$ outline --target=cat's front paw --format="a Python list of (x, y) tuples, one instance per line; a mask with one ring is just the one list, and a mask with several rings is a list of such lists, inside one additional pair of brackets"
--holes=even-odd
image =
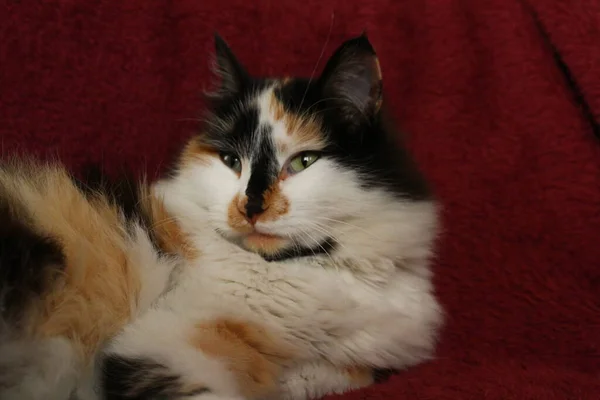
[(312, 400), (321, 398), (326, 395), (341, 394), (369, 386), (374, 383), (374, 378), (373, 371), (368, 367), (338, 367), (331, 364), (320, 361), (304, 364), (288, 370), (284, 373), (282, 381), (280, 383), (280, 392), (275, 396), (269, 400)]

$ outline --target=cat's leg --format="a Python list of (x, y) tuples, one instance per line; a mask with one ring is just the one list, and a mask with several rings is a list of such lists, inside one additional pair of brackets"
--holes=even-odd
[(130, 324), (112, 340), (102, 354), (100, 367), (102, 392), (114, 396), (108, 398), (141, 398), (151, 393), (195, 399), (213, 398), (226, 399), (262, 399), (278, 389), (278, 380), (284, 365), (288, 365), (295, 356), (295, 352), (260, 324), (231, 318), (196, 318), (196, 307), (186, 309), (184, 304), (173, 302), (179, 314), (168, 308), (153, 308)]
[(350, 391), (366, 387), (377, 382), (380, 377), (375, 371), (368, 367), (338, 367), (323, 361), (310, 362), (286, 370), (280, 380), (280, 385), (281, 389), (277, 396), (277, 399), (284, 400), (302, 400), (317, 399), (330, 394), (341, 394)]

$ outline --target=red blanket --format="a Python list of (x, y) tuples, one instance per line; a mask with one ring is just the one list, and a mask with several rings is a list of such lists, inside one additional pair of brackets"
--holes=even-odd
[[(380, 56), (386, 91), (397, 117), (410, 136), (410, 145), (444, 205), (444, 227), (436, 264), (438, 290), (449, 316), (437, 360), (394, 377), (387, 383), (347, 395), (345, 399), (600, 399), (600, 141), (597, 121), (600, 113), (600, 7), (597, 1), (525, 0), (371, 0), (364, 2), (342, 0), (264, 1), (233, 0), (123, 1), (5, 1), (0, 10), (0, 133), (4, 152), (27, 151), (46, 156), (57, 154), (75, 169), (86, 161), (100, 161), (107, 166), (155, 170), (192, 130), (201, 105), (197, 94), (209, 83), (208, 60), (214, 29), (221, 33), (253, 73), (310, 74), (324, 45), (326, 56), (343, 40), (366, 29)], [(333, 12), (334, 18), (330, 41), (326, 43)]]

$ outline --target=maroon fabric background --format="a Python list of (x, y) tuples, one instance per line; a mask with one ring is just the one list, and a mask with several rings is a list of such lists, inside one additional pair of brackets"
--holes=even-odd
[[(386, 90), (396, 116), (410, 136), (410, 146), (444, 203), (444, 230), (436, 264), (439, 293), (449, 316), (437, 360), (399, 375), (383, 385), (347, 395), (345, 399), (600, 399), (600, 146), (553, 57), (552, 50), (539, 29), (543, 27), (573, 73), (595, 116), (600, 114), (600, 7), (597, 1), (529, 0), (529, 8), (514, 0), (431, 1), (373, 0), (363, 3), (344, 0), (262, 1), (235, 0), (121, 1), (11, 1), (5, 2), (0, 11), (0, 131), (3, 152), (26, 151), (44, 156), (57, 155), (74, 169), (88, 161), (101, 161), (110, 169), (127, 168), (157, 170), (190, 132), (201, 105), (198, 92), (209, 83), (208, 55), (212, 50), (212, 32), (218, 29), (253, 73), (311, 74), (328, 34), (333, 11), (335, 18), (325, 57), (345, 39), (366, 29), (380, 56)], [(533, 10), (542, 24), (534, 22)]]

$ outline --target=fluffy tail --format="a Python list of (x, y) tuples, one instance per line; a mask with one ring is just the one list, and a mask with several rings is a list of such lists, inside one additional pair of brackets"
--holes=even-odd
[(0, 325), (0, 335), (9, 327), (13, 329), (25, 320), (30, 312), (34, 303), (39, 300), (51, 286), (64, 265), (64, 257), (61, 246), (54, 238), (36, 232), (28, 220), (28, 216), (19, 210), (18, 204), (12, 204), (7, 197), (0, 194), (0, 317), (2, 321)]

